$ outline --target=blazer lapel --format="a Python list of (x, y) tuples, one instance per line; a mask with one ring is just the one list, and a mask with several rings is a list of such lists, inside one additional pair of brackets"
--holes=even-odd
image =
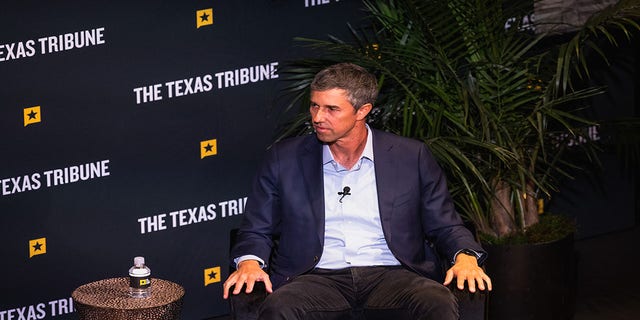
[(393, 149), (393, 145), (388, 139), (384, 139), (384, 133), (376, 130), (373, 134), (373, 142), (374, 158), (376, 178), (376, 184), (378, 196), (378, 201), (383, 231), (389, 240), (391, 237), (391, 222), (393, 203), (395, 196), (395, 191), (399, 189), (395, 187), (395, 183), (397, 183), (396, 174), (397, 169), (396, 162), (390, 151)]
[(305, 142), (304, 147), (300, 150), (298, 158), (307, 192), (308, 197), (316, 225), (316, 231), (321, 245), (323, 243), (324, 235), (324, 193), (323, 182), (322, 159), (322, 145), (314, 135), (310, 135)]

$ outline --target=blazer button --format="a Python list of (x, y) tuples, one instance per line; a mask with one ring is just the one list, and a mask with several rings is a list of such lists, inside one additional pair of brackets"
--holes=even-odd
[(314, 262), (318, 262), (319, 261), (319, 257), (318, 256), (314, 256)]

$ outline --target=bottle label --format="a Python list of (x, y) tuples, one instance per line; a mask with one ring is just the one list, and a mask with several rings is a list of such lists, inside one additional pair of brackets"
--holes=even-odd
[(149, 288), (151, 284), (151, 279), (148, 277), (138, 277), (130, 276), (130, 287), (133, 288), (140, 289)]

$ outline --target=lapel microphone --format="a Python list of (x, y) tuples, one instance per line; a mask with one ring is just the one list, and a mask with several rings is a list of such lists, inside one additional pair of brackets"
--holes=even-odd
[(338, 192), (338, 195), (341, 195), (339, 202), (342, 203), (342, 200), (345, 196), (350, 195), (351, 195), (350, 191), (350, 187), (349, 186), (345, 186), (342, 192)]

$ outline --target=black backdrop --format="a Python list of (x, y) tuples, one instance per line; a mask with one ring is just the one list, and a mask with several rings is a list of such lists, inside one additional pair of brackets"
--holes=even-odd
[(357, 24), (363, 15), (360, 1), (336, 0), (254, 1), (25, 1), (1, 5), (0, 18), (0, 246), (2, 253), (2, 290), (0, 301), (0, 319), (74, 319), (69, 295), (78, 285), (105, 278), (125, 276), (134, 256), (145, 255), (153, 276), (177, 282), (186, 288), (184, 319), (201, 319), (229, 312), (226, 302), (221, 297), (221, 280), (228, 276), (228, 231), (239, 224), (251, 177), (266, 147), (272, 141), (278, 120), (278, 66), (310, 52), (296, 46), (292, 38), (299, 36), (326, 39), (328, 34), (347, 35), (347, 21)]

